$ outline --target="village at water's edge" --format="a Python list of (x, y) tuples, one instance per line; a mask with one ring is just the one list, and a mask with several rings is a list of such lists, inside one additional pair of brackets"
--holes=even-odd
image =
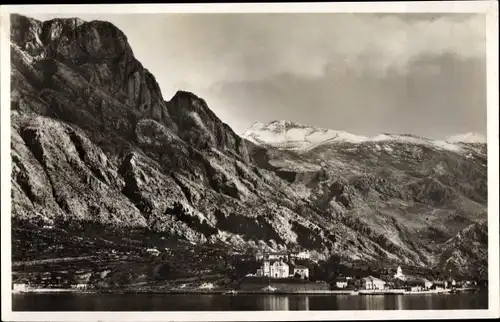
[[(330, 258), (335, 262), (328, 272), (323, 272), (318, 260), (314, 259), (309, 251), (282, 251), (270, 252), (255, 251), (252, 255), (249, 251), (244, 253), (230, 252), (233, 262), (226, 281), (218, 284), (223, 276), (206, 274), (197, 278), (178, 278), (176, 284), (162, 283), (158, 278), (140, 283), (110, 284), (106, 286), (95, 282), (95, 274), (87, 273), (62, 274), (55, 276), (51, 272), (32, 275), (30, 281), (22, 277), (13, 282), (13, 293), (52, 293), (56, 292), (103, 293), (165, 293), (176, 294), (185, 293), (233, 295), (238, 294), (324, 294), (357, 295), (422, 294), (451, 294), (461, 292), (473, 292), (484, 291), (487, 286), (486, 281), (456, 277), (451, 274), (434, 276), (427, 274), (405, 274), (401, 266), (385, 269), (383, 275), (369, 270), (355, 269), (343, 265), (336, 259)], [(161, 251), (157, 248), (148, 248), (143, 251), (145, 258), (149, 257), (157, 270), (161, 270), (163, 266), (154, 260), (160, 258), (169, 252), (168, 247)], [(69, 258), (65, 260), (70, 263), (74, 260), (92, 260), (83, 257), (73, 259)], [(47, 264), (54, 264), (54, 260), (48, 260)], [(35, 260), (31, 265), (42, 264)], [(101, 276), (109, 272), (100, 272)]]

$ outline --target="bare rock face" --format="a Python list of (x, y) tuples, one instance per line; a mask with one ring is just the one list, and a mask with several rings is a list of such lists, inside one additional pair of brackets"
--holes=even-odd
[[(455, 245), (457, 233), (486, 218), (486, 151), (483, 145), (463, 145), (461, 154), (413, 144), (389, 143), (383, 152), (370, 143), (320, 145), (304, 153), (263, 147), (239, 137), (211, 111), (204, 100), (189, 92), (178, 91), (170, 101), (165, 101), (153, 76), (136, 60), (124, 34), (110, 23), (99, 21), (84, 22), (78, 19), (58, 19), (42, 22), (19, 15), (11, 15), (11, 39), (12, 209), (13, 218), (35, 222), (68, 225), (81, 222), (93, 222), (122, 229), (125, 235), (128, 229), (140, 228), (197, 243), (225, 243), (234, 247), (301, 247), (316, 252), (319, 257), (337, 253), (347, 261), (395, 262), (418, 266), (444, 265), (446, 257), (467, 263), (478, 259), (467, 254), (467, 244), (461, 244), (461, 254), (442, 254), (442, 245)], [(467, 233), (471, 240), (479, 238), (475, 247), (485, 249), (478, 226), (478, 234)]]
[(31, 217), (52, 222), (59, 219), (73, 219), (79, 221), (90, 219), (112, 225), (125, 226), (146, 226), (147, 222), (144, 217), (130, 201), (120, 193), (120, 187), (124, 184), (122, 178), (118, 176), (115, 166), (102, 151), (89, 141), (81, 131), (52, 119), (39, 116), (21, 115), (15, 113), (12, 118), (14, 124), (12, 137), (13, 181), (13, 215), (20, 215), (27, 218)]
[(182, 91), (178, 91), (171, 100), (168, 105), (168, 109), (179, 130), (179, 134), (182, 139), (193, 146), (199, 149), (205, 149), (211, 147), (215, 147), (222, 151), (227, 151), (245, 162), (249, 161), (248, 151), (244, 140), (234, 133), (229, 126), (221, 122), (218, 118), (208, 107), (205, 101), (191, 93)]
[(456, 275), (461, 274), (475, 276), (487, 276), (488, 272), (488, 257), (487, 253), (488, 237), (488, 228), (486, 222), (477, 222), (465, 228), (452, 238), (446, 241), (443, 245), (442, 253), (439, 258), (439, 265), (446, 271), (451, 272)]

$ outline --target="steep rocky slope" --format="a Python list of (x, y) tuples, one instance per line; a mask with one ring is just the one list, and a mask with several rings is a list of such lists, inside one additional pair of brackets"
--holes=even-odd
[[(179, 91), (169, 101), (165, 101), (153, 76), (136, 60), (124, 34), (110, 23), (99, 21), (84, 22), (78, 19), (58, 19), (42, 22), (19, 15), (11, 15), (11, 29), (12, 217), (33, 223), (66, 226), (95, 222), (123, 231), (139, 228), (197, 243), (226, 243), (235, 247), (271, 246), (275, 248), (300, 246), (323, 256), (334, 253), (348, 260), (405, 262), (409, 265), (431, 266), (442, 262), (440, 246), (469, 225), (486, 218), (486, 153), (484, 145), (462, 145), (467, 154), (415, 144), (388, 141), (381, 150), (374, 143), (322, 145), (301, 154), (296, 152), (262, 147), (239, 137), (211, 111), (204, 100), (189, 92)], [(461, 259), (476, 261), (473, 257), (461, 255)]]
[[(479, 238), (473, 243), (460, 243), (459, 254), (455, 249), (457, 237), (472, 229), (486, 235), (487, 203), (487, 151), (485, 143), (471, 143), (436, 141), (409, 135), (380, 135), (373, 138), (356, 137), (345, 133), (333, 140), (328, 137), (313, 144), (307, 138), (310, 133), (329, 134), (330, 130), (317, 129), (284, 121), (275, 121), (268, 124), (254, 125), (247, 133), (251, 138), (260, 138), (259, 147), (251, 149), (251, 155), (260, 167), (272, 170), (290, 183), (317, 207), (330, 214), (346, 225), (363, 234), (369, 236), (398, 257), (409, 258), (416, 263), (431, 263), (447, 270), (470, 271), (472, 263), (485, 267), (487, 238)], [(294, 131), (294, 145), (276, 144), (278, 138), (286, 137)], [(469, 239), (474, 241), (478, 233)]]

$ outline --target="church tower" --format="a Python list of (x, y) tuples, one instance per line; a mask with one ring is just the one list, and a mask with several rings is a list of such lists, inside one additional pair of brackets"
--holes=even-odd
[(263, 262), (263, 275), (265, 276), (269, 276), (270, 274), (270, 262), (268, 258), (265, 258)]
[(401, 280), (405, 280), (405, 275), (404, 275), (401, 267), (399, 266), (398, 266), (396, 274), (395, 273), (394, 278), (400, 279)]

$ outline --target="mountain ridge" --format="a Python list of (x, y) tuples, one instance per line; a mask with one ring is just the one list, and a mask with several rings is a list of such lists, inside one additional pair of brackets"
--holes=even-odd
[(460, 151), (460, 143), (486, 143), (486, 138), (478, 133), (471, 132), (450, 136), (445, 140), (435, 140), (411, 134), (382, 133), (372, 137), (363, 136), (337, 130), (315, 127), (285, 120), (277, 120), (266, 123), (256, 122), (247, 130), (241, 136), (258, 145), (266, 146), (297, 151), (308, 150), (312, 149), (323, 144), (333, 144), (337, 142), (360, 143), (369, 142), (399, 141), (404, 142), (434, 145), (446, 149)]
[(302, 129), (312, 129), (316, 131), (334, 131), (344, 133), (362, 138), (368, 140), (376, 138), (383, 135), (392, 136), (403, 136), (419, 138), (434, 141), (442, 141), (464, 143), (486, 143), (486, 137), (482, 134), (478, 132), (465, 132), (447, 136), (444, 140), (432, 139), (414, 134), (395, 133), (383, 132), (371, 137), (351, 133), (341, 130), (336, 130), (331, 128), (319, 127), (288, 120), (284, 119), (274, 120), (266, 122), (257, 121), (253, 122), (251, 126), (240, 135), (244, 137), (246, 132), (253, 130), (267, 130), (279, 132), (286, 128), (286, 130), (295, 128)]
[(80, 225), (91, 222), (125, 230), (140, 227), (168, 237), (200, 244), (222, 243), (237, 248), (304, 248), (322, 259), (334, 253), (349, 261), (404, 263), (417, 266), (454, 265), (455, 269), (466, 275), (474, 265), (460, 266), (462, 262), (478, 262), (466, 252), (454, 261), (441, 260), (440, 247), (465, 229), (471, 230), (486, 219), (486, 147), (461, 146), (465, 154), (430, 144), (385, 139), (382, 147), (373, 142), (339, 142), (334, 145), (320, 145), (303, 153), (261, 146), (240, 137), (214, 114), (203, 99), (190, 92), (179, 91), (168, 101), (164, 100), (156, 80), (134, 56), (124, 34), (110, 23), (57, 19), (45, 23), (14, 14), (11, 18), (11, 63), (12, 217), (41, 224)]

